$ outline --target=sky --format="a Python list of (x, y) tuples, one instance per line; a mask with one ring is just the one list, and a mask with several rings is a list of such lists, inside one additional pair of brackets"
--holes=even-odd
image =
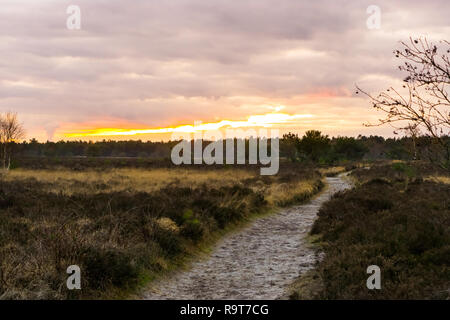
[[(41, 141), (66, 139), (118, 139), (167, 140), (178, 127), (191, 129), (195, 122), (214, 128), (240, 127), (279, 129), (282, 134), (289, 131), (303, 134), (306, 130), (317, 129), (332, 136), (366, 134), (393, 135), (391, 127), (364, 127), (363, 123), (375, 123), (382, 115), (372, 110), (368, 99), (355, 93), (355, 84), (375, 93), (400, 83), (404, 76), (397, 68), (399, 61), (392, 53), (399, 46), (399, 41), (422, 36), (434, 41), (449, 39), (450, 27), (448, 19), (450, 1), (392, 0), (349, 1), (319, 0), (312, 1), (300, 0), (132, 0), (0, 0), (0, 112), (16, 111), (25, 128), (27, 139), (36, 138)], [(67, 26), (69, 5), (78, 5), (81, 13), (81, 29), (70, 30)], [(368, 28), (367, 21), (373, 12), (366, 12), (371, 4), (380, 8), (380, 28)]]

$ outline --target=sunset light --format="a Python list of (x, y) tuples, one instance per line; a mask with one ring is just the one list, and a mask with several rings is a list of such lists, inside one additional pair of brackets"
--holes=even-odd
[(238, 128), (267, 128), (292, 124), (298, 124), (299, 120), (313, 117), (313, 114), (296, 114), (292, 115), (283, 113), (268, 113), (270, 114), (248, 116), (247, 120), (222, 120), (218, 122), (204, 123), (199, 122), (189, 126), (188, 124), (176, 126), (160, 128), (136, 129), (106, 128), (101, 128), (83, 129), (76, 132), (64, 133), (65, 138), (99, 137), (112, 136), (133, 136), (143, 134), (154, 134), (177, 133), (191, 133), (203, 131), (217, 130), (229, 128), (237, 129)]
[[(32, 309), (10, 300), (31, 300), (40, 314), (55, 314), (60, 318), (78, 311), (80, 318), (95, 310), (103, 316), (106, 309), (129, 318), (140, 308), (149, 318), (186, 319), (295, 319), (340, 310), (339, 301), (350, 300), (341, 307), (343, 316), (361, 300), (370, 312), (356, 313), (360, 318), (376, 309), (380, 318), (389, 312), (367, 301), (393, 300), (403, 316), (405, 310), (425, 310), (429, 318), (438, 305), (414, 307), (409, 301), (450, 300), (450, 42), (450, 0), (309, 1), (305, 0), (172, 0), (168, 1), (82, 0), (1, 0), (0, 23), (0, 301), (2, 310), (9, 306), (11, 315)], [(100, 300), (108, 300), (97, 308), (88, 308)]]

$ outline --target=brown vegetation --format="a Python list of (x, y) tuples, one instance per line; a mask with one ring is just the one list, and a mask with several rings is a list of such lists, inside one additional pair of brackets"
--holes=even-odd
[[(8, 299), (36, 299), (49, 298), (56, 299), (116, 296), (177, 266), (188, 256), (198, 251), (197, 247), (210, 243), (217, 233), (247, 220), (254, 214), (268, 211), (278, 206), (308, 199), (321, 188), (321, 177), (318, 172), (306, 167), (297, 166), (282, 170), (279, 176), (264, 177), (248, 172), (226, 168), (221, 170), (191, 169), (157, 169), (149, 171), (140, 169), (103, 170), (86, 172), (49, 170), (40, 171), (26, 170), (12, 171), (0, 183), (0, 297)], [(71, 264), (80, 265), (82, 272), (82, 290), (69, 291), (66, 287), (66, 268)]]
[[(375, 166), (369, 169), (356, 169), (352, 175), (357, 180), (357, 186), (353, 189), (336, 195), (321, 208), (311, 233), (315, 235), (321, 235), (321, 242), (325, 257), (318, 265), (314, 275), (320, 282), (319, 290), (315, 290), (311, 298), (330, 299), (449, 299), (450, 281), (450, 185), (436, 181), (423, 180), (438, 169), (426, 164), (411, 164), (398, 162), (387, 165)], [(366, 286), (367, 277), (366, 268), (371, 265), (377, 265), (381, 268), (382, 290), (369, 290)], [(299, 285), (292, 295), (293, 298), (303, 297), (308, 290)]]

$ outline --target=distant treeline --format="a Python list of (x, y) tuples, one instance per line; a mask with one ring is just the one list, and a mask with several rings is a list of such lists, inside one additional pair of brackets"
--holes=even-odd
[[(380, 136), (336, 137), (330, 138), (326, 135), (322, 135), (319, 131), (311, 130), (301, 137), (291, 133), (285, 135), (280, 140), (280, 156), (294, 161), (307, 161), (325, 163), (332, 163), (344, 160), (359, 160), (363, 159), (372, 160), (383, 159), (416, 160), (430, 160), (442, 153), (435, 150), (436, 146), (432, 138), (425, 136), (413, 138), (409, 137), (395, 138), (385, 138)], [(123, 141), (115, 141), (105, 140), (96, 142), (76, 141), (62, 141), (41, 143), (34, 139), (18, 143), (13, 143), (14, 157), (133, 157), (159, 159), (170, 158), (171, 150), (178, 141), (162, 142), (155, 142), (135, 140)], [(450, 136), (445, 139), (450, 143)], [(209, 144), (205, 140), (204, 145)], [(248, 139), (245, 144), (248, 146)]]

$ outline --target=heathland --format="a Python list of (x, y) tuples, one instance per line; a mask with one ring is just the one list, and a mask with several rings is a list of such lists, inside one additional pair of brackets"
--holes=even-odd
[[(449, 172), (443, 161), (426, 161), (429, 149), (416, 147), (409, 139), (385, 140), (375, 138), (340, 138), (331, 140), (318, 134), (307, 137), (286, 136), (280, 142), (282, 160), (279, 173), (273, 176), (260, 176), (259, 167), (250, 165), (230, 166), (213, 165), (175, 166), (165, 158), (96, 156), (89, 157), (25, 155), (18, 150), (10, 168), (0, 176), (0, 297), (6, 299), (35, 299), (126, 298), (148, 283), (181, 268), (212, 245), (225, 233), (244, 225), (259, 215), (274, 212), (279, 208), (307, 201), (324, 187), (324, 177), (352, 170), (353, 189), (338, 194), (323, 206), (313, 227), (311, 239), (325, 255), (313, 271), (303, 274), (292, 289), (291, 298), (448, 298), (450, 242)], [(367, 266), (376, 264), (382, 269), (383, 290), (368, 290), (365, 284)], [(82, 271), (82, 290), (68, 290), (66, 286), (66, 268), (71, 265), (79, 265)], [(101, 142), (97, 144), (77, 144), (88, 148), (117, 147), (137, 148), (151, 144)], [(42, 150), (56, 145), (31, 143), (14, 147)], [(410, 160), (421, 155), (425, 160)], [(74, 147), (77, 143), (57, 146)], [(389, 158), (403, 158), (394, 161)]]
[[(323, 187), (321, 172), (310, 165), (284, 164), (277, 176), (260, 176), (258, 168), (248, 167), (239, 168), (197, 166), (173, 168), (162, 168), (157, 165), (139, 169), (139, 160), (128, 160), (127, 165), (120, 168), (111, 168), (99, 159), (94, 167), (85, 164), (93, 159), (78, 159), (79, 167), (72, 168), (56, 166), (52, 168), (34, 169), (25, 166), (10, 170), (0, 178), (0, 297), (6, 299), (37, 299), (98, 298), (125, 297), (141, 285), (182, 265), (217, 239), (224, 232), (242, 224), (258, 214), (266, 213), (280, 207), (307, 200)], [(79, 265), (82, 271), (82, 290), (69, 291), (66, 286), (66, 268), (71, 265)]]
[[(291, 298), (300, 299), (450, 299), (450, 175), (448, 171), (424, 162), (398, 162), (374, 164), (369, 168), (359, 168), (353, 171), (350, 176), (355, 185), (354, 189), (337, 194), (321, 208), (311, 232), (311, 240), (317, 244), (325, 254), (323, 260), (318, 263), (315, 270), (304, 274), (293, 287)], [(381, 271), (381, 290), (368, 290), (366, 286), (367, 275), (366, 270), (369, 265), (378, 265)]]

